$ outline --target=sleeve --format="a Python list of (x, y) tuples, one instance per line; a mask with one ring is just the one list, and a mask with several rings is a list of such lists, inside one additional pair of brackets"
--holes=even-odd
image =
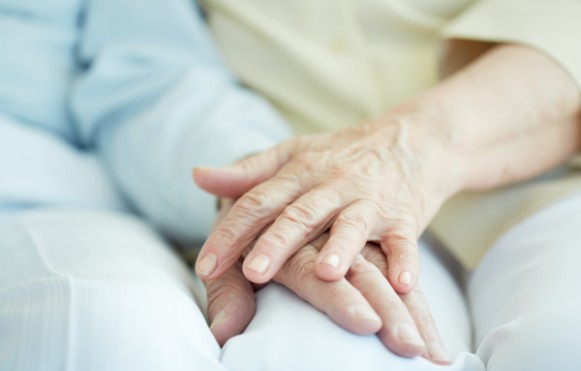
[(581, 0), (481, 0), (475, 2), (461, 13), (442, 30), (442, 37), (446, 39), (461, 39), (492, 42), (512, 43), (524, 45), (537, 49), (552, 58), (564, 68), (581, 88)]
[(194, 185), (191, 176), (192, 168), (199, 165), (223, 165), (272, 146), (291, 135), (288, 127), (264, 100), (241, 87), (225, 67), (212, 45), (199, 14), (187, 0), (88, 0), (82, 22), (83, 35), (77, 50), (80, 72), (71, 95), (71, 110), (81, 143), (98, 151), (112, 177), (129, 204), (163, 233), (182, 245), (196, 244), (206, 236), (215, 216), (215, 200)]

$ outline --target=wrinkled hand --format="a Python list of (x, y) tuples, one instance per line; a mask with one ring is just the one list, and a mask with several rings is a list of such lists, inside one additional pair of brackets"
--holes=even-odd
[(237, 261), (241, 254), (260, 235), (243, 264), (243, 272), (250, 281), (257, 283), (268, 282), (297, 250), (329, 229), (330, 236), (318, 255), (314, 269), (318, 276), (326, 280), (337, 280), (344, 276), (354, 259), (368, 241), (377, 241), (389, 259), (388, 280), (399, 293), (409, 292), (414, 286), (419, 273), (417, 250), (417, 239), (439, 207), (456, 189), (456, 178), (452, 173), (448, 157), (436, 134), (430, 133), (425, 127), (405, 117), (385, 118), (380, 124), (364, 124), (335, 133), (310, 136), (290, 140), (270, 150), (225, 168), (194, 170), (194, 178), (198, 185), (207, 191), (222, 197), (239, 198), (221, 224), (211, 235), (202, 249), (196, 269), (200, 276), (209, 279), (219, 276)]
[[(381, 341), (394, 352), (402, 356), (411, 357), (419, 355), (438, 363), (447, 363), (447, 358), (438, 333), (425, 300), (419, 288), (415, 288), (408, 294), (398, 295), (385, 278), (388, 267), (385, 255), (377, 246), (369, 243), (355, 259), (345, 278), (331, 282), (322, 281), (315, 274), (314, 267), (318, 251), (324, 244), (328, 236), (324, 235), (301, 249), (287, 261), (273, 279), (286, 287), (326, 314), (339, 325), (352, 332), (360, 334), (377, 333)], [(210, 329), (221, 346), (231, 337), (242, 333), (254, 315), (255, 309), (254, 288), (242, 274), (241, 265), (238, 261), (217, 279), (204, 281), (208, 295), (208, 312), (211, 324)]]

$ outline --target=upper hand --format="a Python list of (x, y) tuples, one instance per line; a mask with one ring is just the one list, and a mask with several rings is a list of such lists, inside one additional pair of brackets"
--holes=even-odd
[(310, 136), (288, 141), (266, 152), (249, 158), (229, 167), (216, 169), (197, 169), (194, 173), (195, 180), (205, 190), (224, 197), (240, 197), (221, 224), (210, 236), (202, 249), (197, 267), (198, 274), (205, 278), (215, 278), (231, 266), (262, 232), (243, 264), (244, 276), (256, 283), (263, 283), (273, 278), (287, 259), (308, 242), (330, 228), (330, 237), (321, 250), (315, 264), (316, 275), (327, 280), (336, 280), (344, 276), (354, 259), (368, 241), (378, 241), (389, 260), (388, 280), (399, 293), (409, 292), (414, 286), (419, 273), (417, 250), (417, 238), (439, 207), (455, 190), (456, 182), (452, 172), (443, 173), (450, 168), (449, 157), (435, 135), (423, 129), (427, 125), (410, 124), (411, 119), (394, 117), (386, 119), (379, 124), (364, 124), (335, 133)]

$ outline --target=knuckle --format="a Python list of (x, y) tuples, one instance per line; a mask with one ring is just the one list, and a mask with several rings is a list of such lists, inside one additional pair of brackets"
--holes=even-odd
[(246, 292), (238, 285), (234, 284), (230, 282), (215, 282), (207, 287), (208, 291), (207, 295), (208, 299), (208, 308), (211, 308), (222, 303), (226, 303), (230, 301), (229, 299), (246, 295)]
[(256, 166), (258, 159), (260, 155), (253, 155), (238, 162), (238, 166), (240, 166), (244, 172), (249, 173), (251, 173), (256, 170)]
[(305, 232), (309, 232), (315, 229), (318, 225), (319, 220), (318, 219), (316, 210), (314, 206), (307, 203), (298, 203), (290, 205), (285, 209), (281, 215), (281, 218), (295, 225), (300, 228)]
[(346, 276), (349, 281), (353, 283), (363, 283), (382, 277), (379, 271), (375, 265), (364, 259), (355, 259), (350, 268)]
[(309, 151), (308, 152), (304, 152), (297, 155), (295, 158), (296, 163), (302, 166), (303, 168), (308, 169), (314, 169), (316, 162), (317, 164), (317, 159), (321, 156), (319, 155), (321, 154)]
[(292, 257), (283, 268), (287, 280), (293, 283), (295, 287), (305, 286), (313, 276), (315, 267), (315, 261), (309, 254), (303, 253), (300, 251)]
[(363, 165), (364, 162), (352, 158), (350, 159), (344, 159), (339, 162), (339, 161), (331, 159), (328, 166), (328, 172), (332, 179), (336, 181), (341, 181), (346, 186), (356, 186), (361, 188), (361, 192), (371, 190), (370, 184), (368, 181), (371, 176), (366, 165)]
[(336, 223), (337, 224), (345, 228), (348, 228), (366, 237), (368, 232), (370, 228), (369, 222), (366, 217), (360, 214), (350, 213), (341, 213), (337, 218)]
[(233, 225), (223, 223), (215, 233), (220, 236), (221, 243), (225, 245), (230, 246), (234, 245), (238, 240), (240, 236), (238, 229)]
[(246, 217), (249, 217), (253, 219), (261, 219), (267, 216), (271, 212), (272, 198), (268, 193), (258, 189), (256, 189), (242, 196), (236, 206), (237, 206), (238, 211)]
[(276, 250), (280, 253), (280, 250), (285, 250), (289, 245), (289, 240), (286, 234), (278, 231), (270, 231), (266, 233), (261, 237), (260, 245), (265, 247), (269, 250)]
[(315, 172), (314, 164), (312, 163), (312, 159), (308, 153), (301, 153), (294, 156), (284, 169), (284, 170), (277, 175), (287, 181), (299, 181), (305, 177), (311, 175)]
[(412, 250), (412, 251), (416, 249), (416, 243), (415, 239), (408, 234), (404, 232), (400, 231), (396, 231), (386, 234), (382, 239), (387, 245), (395, 247), (399, 249)]
[(294, 274), (299, 284), (303, 284), (307, 282), (312, 276), (314, 271), (314, 261), (311, 260), (307, 261), (303, 260), (296, 264), (297, 265), (293, 268)]
[(351, 178), (353, 174), (353, 170), (351, 166), (343, 163), (336, 163), (331, 166), (330, 172), (334, 178), (344, 179), (347, 178)]

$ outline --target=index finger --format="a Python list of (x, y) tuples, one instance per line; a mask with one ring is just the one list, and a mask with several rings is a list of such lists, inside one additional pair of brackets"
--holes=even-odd
[(290, 163), (282, 169), (276, 176), (265, 182), (260, 184), (237, 200), (223, 220), (211, 234), (201, 249), (195, 271), (204, 279), (212, 279), (220, 275), (236, 262), (244, 249), (252, 243), (258, 234), (280, 214), (288, 204), (295, 200), (302, 192), (303, 186), (294, 175), (293, 167)]

